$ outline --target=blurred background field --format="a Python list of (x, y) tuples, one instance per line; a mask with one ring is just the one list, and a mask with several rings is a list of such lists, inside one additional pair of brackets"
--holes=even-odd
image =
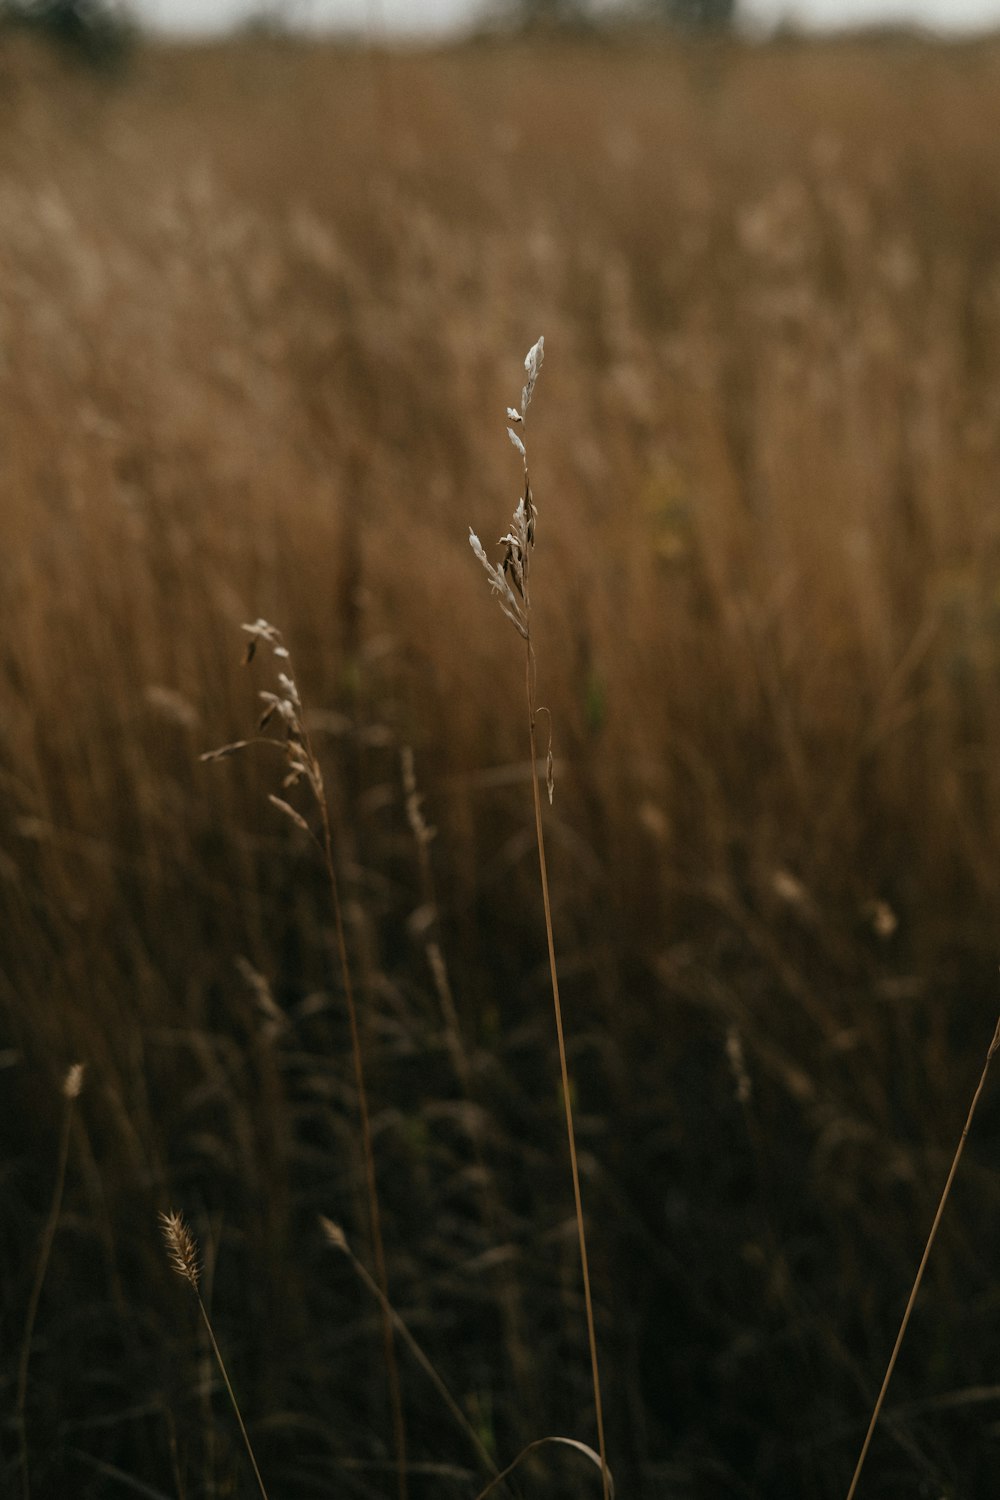
[[(330, 789), (367, 1054), (392, 1299), (499, 1463), (548, 1431), (595, 1441), (535, 860), (519, 643), (491, 604), (466, 535), (500, 536), (517, 496), (520, 469), (503, 431), (529, 345), (544, 332), (547, 358), (531, 414), (539, 699), (552, 710), (557, 793), (548, 823), (555, 927), (571, 1046), (613, 1469), (621, 1497), (842, 1497), (997, 1013), (1000, 935), (1000, 43), (934, 44), (904, 37), (767, 44), (537, 38), (410, 52), (259, 39), (138, 48), (117, 72), (86, 73), (23, 34), (0, 35), (0, 1406), (9, 1494), (20, 1485), (14, 1406), (25, 1311), (56, 1169), (66, 1068), (84, 1060), (64, 1201), (32, 1345), (26, 1416), (35, 1497), (249, 1495), (251, 1478), (189, 1299), (165, 1261), (156, 1214), (182, 1209), (203, 1245), (213, 1317), (273, 1496), (383, 1496), (396, 1490), (377, 1307), (318, 1230), (322, 1212), (369, 1258), (347, 1030), (321, 867), (308, 841), (266, 801), (277, 772), (266, 751), (204, 766), (198, 754), (251, 731), (268, 663), (241, 668), (241, 622), (265, 616), (285, 632)], [(1000, 1180), (995, 1172), (1000, 1100), (986, 1094), (861, 1489), (867, 1496), (990, 1496), (1000, 1456)], [(474, 1497), (486, 1482), (467, 1439), (405, 1349), (400, 1353), (414, 1496)], [(522, 1496), (600, 1493), (578, 1457), (553, 1454), (521, 1479)], [(407, 813), (407, 754), (435, 840), (423, 851)]]

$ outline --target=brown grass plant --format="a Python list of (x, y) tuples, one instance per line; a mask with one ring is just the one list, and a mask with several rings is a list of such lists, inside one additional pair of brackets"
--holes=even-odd
[(990, 1065), (1000, 1046), (1000, 1021), (998, 1021), (979, 1080), (973, 1094), (965, 1123), (962, 1130), (926, 1241), (879, 1392), (872, 1413), (846, 1498), (852, 1500), (856, 1493), (864, 1465), (917, 1298), (923, 1278), (972, 1124), (975, 1113), (985, 1086)]
[(61, 1092), (65, 1101), (52, 1197), (42, 1237), (35, 1275), (28, 1301), (18, 1365), (15, 1410), (21, 1457), (21, 1489), (24, 1500), (30, 1498), (30, 1467), (27, 1437), (26, 1405), (31, 1348), (38, 1308), (61, 1213), (75, 1105), (83, 1086), (86, 1065), (77, 1062), (69, 1068), (64, 1079)]
[[(321, 765), (315, 752), (291, 664), (290, 655), (277, 628), (263, 619), (242, 626), (248, 637), (244, 661), (249, 666), (261, 645), (269, 649), (278, 665), (277, 691), (262, 689), (259, 695), (264, 706), (258, 721), (256, 742), (279, 747), (287, 765), (281, 788), (285, 792), (304, 784), (319, 817), (320, 831), (318, 837), (307, 820), (289, 801), (272, 793), (267, 797), (273, 806), (313, 841), (322, 856), (331, 902), (337, 957), (349, 1022), (352, 1060), (360, 1128), (369, 1223), (378, 1286), (381, 1292), (383, 1347), (395, 1446), (398, 1500), (406, 1500), (408, 1490), (405, 1418), (389, 1306), (388, 1279), (362, 1043), (350, 961), (348, 957), (339, 881), (337, 875), (330, 810)], [(227, 758), (252, 742), (240, 740), (201, 755), (204, 762)], [(269, 726), (282, 731), (282, 739), (262, 733)]]
[(269, 1500), (248, 1432), (206, 1307), (200, 1291), (201, 1266), (198, 1244), (179, 1212), (161, 1212), (160, 1223), (172, 1268), (191, 1288), (206, 1330), (211, 1349), (232, 1405), (246, 1450), (263, 1500)]
[[(501, 609), (523, 639), (525, 647), (525, 685), (536, 842), (544, 916), (551, 987), (574, 1200), (604, 1500), (609, 1500), (610, 1480), (606, 1451), (598, 1351), (571, 1091), (559, 985), (546, 858), (538, 764), (537, 717), (542, 710), (536, 707), (530, 568), (537, 517), (529, 476), (527, 452), (523, 437), (527, 414), (544, 356), (544, 337), (540, 337), (524, 358), (525, 379), (519, 408), (507, 407), (508, 436), (522, 459), (523, 491), (513, 516), (511, 530), (499, 540), (504, 550), (501, 564), (492, 564), (476, 534), (470, 529), (470, 545), (487, 573)], [(545, 770), (548, 799), (551, 804), (554, 792), (550, 718)]]

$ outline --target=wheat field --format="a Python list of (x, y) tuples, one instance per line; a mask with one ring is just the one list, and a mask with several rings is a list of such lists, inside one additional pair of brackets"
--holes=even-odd
[[(472, 526), (492, 557), (523, 478), (504, 430), (528, 348), (544, 333), (545, 367), (531, 411), (531, 474), (538, 514), (533, 582), (538, 701), (551, 715), (555, 795), (544, 822), (611, 1467), (620, 1497), (842, 1500), (999, 1008), (1000, 904), (1000, 44), (939, 45), (903, 36), (676, 46), (657, 36), (488, 42), (414, 53), (251, 38), (197, 48), (140, 46), (117, 73), (86, 72), (22, 36), (0, 34), (0, 1415), (5, 1495), (211, 1500), (254, 1493), (255, 1477), (206, 1332), (209, 1316), (270, 1496), (475, 1497), (531, 1441), (552, 1434), (597, 1443), (532, 812), (523, 660), (467, 545)], [(999, 1103), (987, 1087), (858, 1494), (989, 1498), (1000, 1459)], [(379, 1285), (348, 1011), (314, 806), (281, 785), (282, 757), (266, 744), (208, 763), (202, 754), (252, 734), (278, 664), (265, 649), (244, 666), (245, 623), (281, 629), (322, 778), (365, 1076), (386, 1275)], [(501, 1494), (598, 1496), (602, 1482), (579, 1449), (536, 1449)], [(159, 1221), (177, 1213), (191, 1229), (206, 1320), (164, 1251)], [(393, 1343), (407, 1462), (401, 1470), (386, 1344)]]

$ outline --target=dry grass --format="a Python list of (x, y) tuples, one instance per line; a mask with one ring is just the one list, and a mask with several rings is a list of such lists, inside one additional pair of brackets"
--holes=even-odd
[(199, 1247), (180, 1213), (172, 1212), (160, 1214), (161, 1227), (170, 1263), (175, 1272), (189, 1285), (195, 1298), (214, 1358), (229, 1397), (252, 1470), (263, 1500), (268, 1500), (266, 1488), (260, 1473), (250, 1438), (217, 1341), (208, 1311), (201, 1296), (200, 1285), (201, 1268)]
[(544, 338), (539, 336), (524, 359), (525, 379), (519, 408), (507, 407), (508, 436), (523, 461), (523, 485), (508, 533), (499, 540), (503, 551), (500, 563), (492, 563), (477, 535), (470, 529), (470, 544), (475, 555), (484, 568), (501, 611), (523, 639), (525, 652), (525, 692), (532, 799), (551, 991), (559, 1060), (559, 1078), (565, 1118), (591, 1370), (603, 1500), (610, 1500), (611, 1484), (605, 1436), (599, 1359), (589, 1265), (590, 1261), (582, 1197), (572, 1094), (556, 955), (541, 798), (538, 747), (538, 718), (544, 714), (548, 721), (548, 748), (545, 759), (545, 779), (550, 806), (554, 795), (554, 764), (550, 710), (538, 707), (536, 693), (537, 664), (532, 635), (531, 559), (534, 551), (537, 514), (530, 479), (525, 436), (528, 410), (543, 360)]
[[(279, 619), (293, 652), (334, 822), (347, 949), (356, 983), (392, 1301), (499, 1470), (541, 1433), (594, 1430), (544, 970), (518, 669), (463, 539), (469, 519), (508, 515), (514, 495), (498, 422), (532, 337), (546, 330), (545, 398), (532, 413), (533, 480), (547, 507), (534, 584), (560, 791), (546, 830), (605, 1387), (609, 1449), (622, 1494), (843, 1496), (995, 1013), (1000, 830), (1000, 48), (846, 43), (764, 49), (541, 45), (402, 56), (260, 44), (144, 53), (119, 81), (77, 76), (21, 42), (0, 42), (0, 862), (0, 1000), (4, 1063), (0, 1409), (17, 1412), (18, 1353), (61, 1149), (58, 1086), (76, 1057), (89, 1064), (61, 1213), (34, 1320), (24, 1412), (34, 1496), (104, 1494), (108, 1486), (223, 1497), (246, 1460), (213, 1410), (210, 1351), (172, 1317), (155, 1215), (175, 1201), (205, 1230), (206, 1286), (263, 1472), (280, 1495), (387, 1494), (396, 1482), (379, 1322), (349, 1265), (324, 1253), (319, 1212), (367, 1243), (344, 982), (330, 977), (330, 897), (306, 836), (265, 799), (265, 774), (245, 756), (213, 769), (196, 758), (253, 720), (255, 688), (234, 660), (242, 620)], [(864, 1494), (991, 1492), (1000, 1199), (987, 1148), (996, 1111), (987, 1089), (864, 1472)], [(411, 1495), (472, 1496), (481, 1477), (433, 1387), (404, 1368)], [(522, 1487), (580, 1488), (574, 1456), (548, 1447)], [(414, 786), (437, 839), (414, 837)], [(16, 1491), (19, 1434), (2, 1429)]]
[(253, 744), (279, 749), (283, 766), (282, 791), (291, 797), (300, 788), (308, 794), (308, 808), (319, 827), (315, 831), (305, 815), (283, 797), (268, 793), (268, 801), (313, 841), (321, 857), (330, 892), (333, 927), (331, 958), (342, 989), (350, 1032), (352, 1068), (357, 1101), (370, 1237), (383, 1313), (383, 1348), (392, 1414), (399, 1500), (408, 1500), (405, 1423), (390, 1313), (389, 1290), (363, 1051), (351, 965), (347, 951), (344, 919), (330, 809), (320, 760), (313, 746), (305, 710), (294, 678), (291, 657), (279, 631), (261, 618), (254, 623), (241, 626), (248, 640), (243, 664), (250, 666), (260, 646), (271, 655), (277, 690), (264, 689), (257, 692), (264, 705), (253, 741), (235, 741), (199, 757), (205, 764), (228, 758)]

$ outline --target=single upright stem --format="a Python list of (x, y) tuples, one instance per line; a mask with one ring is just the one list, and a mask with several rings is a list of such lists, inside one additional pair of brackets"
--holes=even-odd
[(42, 1290), (60, 1215), (68, 1160), (73, 1112), (76, 1094), (68, 1094), (66, 1098), (60, 1142), (56, 1178), (48, 1217), (43, 1235), (38, 1264), (27, 1308), (18, 1373), (16, 1409), (21, 1451), (21, 1485), (23, 1500), (30, 1500), (29, 1458), (27, 1444), (26, 1401), (29, 1363), (34, 1328)]
[(562, 1089), (569, 1149), (588, 1332), (603, 1493), (603, 1500), (609, 1500), (610, 1491), (605, 1442), (598, 1355), (574, 1125), (570, 1083), (560, 999), (546, 861), (537, 762), (536, 724), (533, 677), (534, 658), (530, 638), (530, 623), (526, 643), (526, 688), (529, 728), (531, 770), (537, 843), (553, 1002), (560, 1063)]
[(219, 1347), (206, 1309), (196, 1282), (191, 1283), (217, 1365), (222, 1375), (241, 1433), (263, 1500), (269, 1500), (257, 1463), (253, 1448)]
[(973, 1096), (966, 1120), (931, 1227), (877, 1400), (871, 1418), (846, 1499), (853, 1500), (881, 1410), (915, 1303), (930, 1254), (950, 1192), (993, 1057), (1000, 1046), (1000, 1022), (998, 1022), (979, 1081)]
[[(211, 1349), (227, 1390), (255, 1476), (263, 1500), (269, 1499), (233, 1387), (206, 1308), (200, 1290), (201, 1265), (197, 1243), (180, 1214), (172, 1211), (161, 1213), (160, 1222), (172, 1268), (190, 1286), (206, 1329)], [(213, 1430), (210, 1422), (209, 1431)]]
[[(397, 1489), (399, 1500), (407, 1500), (406, 1433), (389, 1301), (387, 1269), (383, 1242), (368, 1100), (356, 1004), (347, 953), (339, 889), (335, 868), (329, 812), (325, 792), (320, 789), (317, 797), (323, 829), (323, 852), (331, 893), (337, 950), (341, 968), (350, 1028), (354, 1072), (362, 1137), (366, 1184), (374, 1259), (379, 1290), (384, 1353), (389, 1391), (397, 1462)], [(307, 745), (308, 752), (312, 758), (311, 746)]]

